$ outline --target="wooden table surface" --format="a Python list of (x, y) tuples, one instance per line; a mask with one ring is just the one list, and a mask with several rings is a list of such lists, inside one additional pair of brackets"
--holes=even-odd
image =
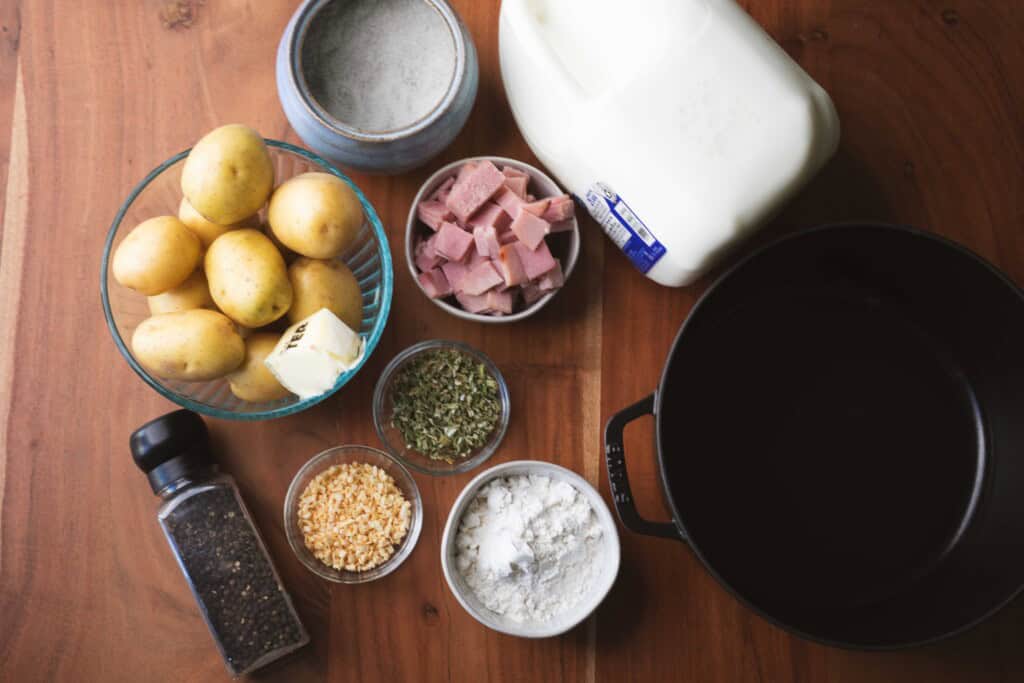
[[(279, 108), (273, 74), (276, 43), (297, 2), (262, 0), (0, 0), (0, 325), (0, 681), (223, 681), (227, 676), (153, 515), (157, 502), (129, 457), (126, 437), (139, 424), (175, 407), (142, 384), (119, 355), (102, 320), (98, 289), (101, 243), (122, 198), (150, 169), (219, 123), (245, 122), (268, 136), (298, 142)], [(563, 637), (534, 642), (489, 632), (470, 618), (450, 595), (438, 565), (439, 534), (454, 497), (471, 476), (418, 479), (425, 505), (425, 526), (416, 551), (400, 570), (383, 580), (356, 587), (327, 585), (299, 566), (285, 543), (280, 512), (289, 478), (306, 459), (327, 445), (376, 442), (368, 409), (374, 380), (389, 358), (415, 341), (440, 336), (463, 340), (489, 353), (506, 374), (513, 398), (513, 423), (495, 463), (523, 457), (570, 466), (608, 493), (600, 436), (609, 415), (652, 390), (676, 330), (706, 283), (673, 291), (650, 283), (587, 221), (580, 267), (563, 293), (540, 316), (512, 327), (464, 324), (425, 302), (403, 267), (397, 267), (394, 306), (382, 343), (358, 378), (332, 399), (299, 416), (258, 424), (210, 421), (224, 468), (236, 476), (312, 636), (311, 647), (256, 678), (285, 681), (869, 681), (1024, 681), (1024, 605), (1019, 602), (966, 635), (929, 647), (892, 654), (846, 652), (802, 641), (752, 615), (717, 585), (685, 545), (622, 533), (622, 571), (609, 599), (589, 621)], [(840, 153), (765, 231), (767, 236), (828, 221), (863, 218), (914, 224), (961, 241), (1024, 284), (1024, 2), (1010, 0), (747, 0), (742, 3), (833, 96), (844, 128)], [(456, 0), (481, 57), (481, 89), (469, 124), (450, 149), (423, 169), (395, 178), (354, 176), (380, 213), (396, 250), (410, 199), (433, 167), (472, 154), (498, 154), (535, 162), (510, 118), (496, 58), (498, 0)], [(627, 447), (634, 490), (645, 514), (666, 518), (654, 474), (650, 420), (630, 428)]]

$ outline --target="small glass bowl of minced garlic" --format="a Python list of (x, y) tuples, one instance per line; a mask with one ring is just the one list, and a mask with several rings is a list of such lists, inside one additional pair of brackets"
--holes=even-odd
[(316, 455), (297, 471), (288, 489), (284, 505), (284, 524), (288, 542), (298, 560), (312, 572), (329, 581), (350, 584), (366, 583), (382, 577), (396, 570), (412, 552), (419, 538), (423, 523), (423, 503), (416, 483), (410, 472), (393, 456), (374, 448), (358, 445), (345, 445), (330, 448)]
[(484, 354), (462, 343), (445, 340), (429, 340), (412, 346), (397, 355), (386, 367), (376, 385), (373, 401), (373, 418), (377, 433), (387, 451), (415, 471), (433, 475), (457, 474), (472, 470), (492, 456), (506, 433), (510, 415), (510, 400), (507, 386), (497, 366)]

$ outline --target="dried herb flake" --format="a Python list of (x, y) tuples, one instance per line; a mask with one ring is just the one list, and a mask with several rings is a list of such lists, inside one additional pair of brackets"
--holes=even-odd
[(497, 382), (482, 362), (463, 352), (452, 349), (437, 349), (415, 356), (396, 375), (391, 396), (393, 404), (392, 426), (400, 431), (407, 446), (430, 458), (450, 463), (467, 457), (475, 450), (485, 445), (496, 427), (501, 413), (501, 404)]

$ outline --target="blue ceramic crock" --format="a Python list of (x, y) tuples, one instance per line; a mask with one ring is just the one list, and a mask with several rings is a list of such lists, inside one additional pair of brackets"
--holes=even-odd
[(466, 123), (478, 90), (479, 74), (477, 54), (471, 36), (458, 16), (445, 0), (424, 0), (440, 14), (451, 32), (455, 48), (456, 65), (452, 82), (438, 106), (426, 116), (408, 127), (387, 132), (367, 132), (345, 124), (332, 116), (318, 104), (310, 94), (301, 65), (302, 47), (310, 25), (320, 10), (334, 0), (305, 0), (290, 20), (279, 44), (276, 61), (276, 78), (280, 101), (290, 124), (307, 146), (336, 164), (362, 171), (389, 174), (400, 173), (422, 165), (447, 147)]

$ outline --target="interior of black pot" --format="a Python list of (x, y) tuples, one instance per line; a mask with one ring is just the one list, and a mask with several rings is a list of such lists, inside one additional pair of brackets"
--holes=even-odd
[(1024, 406), (1024, 305), (1015, 289), (976, 258), (942, 241), (906, 230), (876, 226), (846, 226), (809, 232), (764, 250), (724, 278), (691, 316), (668, 366), (659, 404), (659, 440), (666, 487), (678, 519), (707, 565), (746, 602), (787, 626), (814, 637), (855, 646), (891, 646), (933, 639), (967, 625), (1002, 604), (1024, 582), (1024, 495), (1024, 467), (1021, 463), (1024, 429), (1019, 417)]

